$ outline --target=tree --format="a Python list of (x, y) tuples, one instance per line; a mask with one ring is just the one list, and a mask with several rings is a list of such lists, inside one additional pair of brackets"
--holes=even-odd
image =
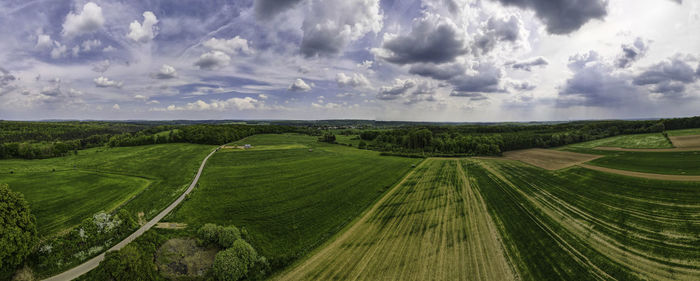
[(248, 272), (256, 263), (259, 259), (257, 253), (253, 247), (245, 241), (238, 239), (233, 244), (231, 248), (221, 251), (216, 255), (213, 266), (214, 273), (217, 279), (221, 281), (237, 281), (247, 276)]
[(358, 145), (358, 148), (361, 149), (365, 149), (367, 145), (365, 141), (360, 141)]
[(218, 239), (218, 243), (221, 247), (226, 248), (227, 248), (231, 247), (234, 243), (236, 241), (241, 239), (241, 235), (239, 229), (234, 226), (229, 226), (227, 227), (222, 227), (219, 232)]
[(219, 239), (219, 233), (221, 228), (222, 227), (215, 224), (208, 223), (204, 225), (198, 230), (198, 235), (200, 239), (202, 239), (203, 243), (206, 244), (211, 244), (218, 243)]
[(101, 280), (127, 281), (128, 280), (159, 280), (155, 267), (152, 256), (146, 255), (141, 252), (138, 247), (133, 244), (129, 244), (120, 250), (105, 253), (105, 259), (101, 262), (96, 276)]
[(8, 185), (4, 184), (0, 184), (0, 268), (4, 269), (13, 269), (22, 263), (24, 259), (30, 252), (37, 238), (37, 232), (35, 218), (30, 211), (29, 205), (22, 194), (10, 190)]

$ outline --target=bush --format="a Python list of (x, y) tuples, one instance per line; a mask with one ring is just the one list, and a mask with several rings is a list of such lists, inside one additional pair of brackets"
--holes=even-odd
[(218, 243), (220, 247), (227, 248), (231, 247), (234, 243), (236, 241), (242, 238), (239, 229), (234, 226), (230, 226), (228, 227), (221, 227), (218, 234)]
[(112, 280), (116, 281), (139, 280), (158, 280), (163, 278), (158, 278), (158, 274), (155, 270), (155, 266), (152, 256), (144, 254), (140, 251), (136, 245), (130, 244), (118, 251), (107, 252), (104, 259), (101, 263), (96, 274), (100, 280)]
[(259, 259), (255, 250), (252, 246), (243, 240), (240, 239), (235, 241), (231, 247), (218, 253), (215, 258), (213, 266), (214, 274), (219, 281), (237, 281), (247, 276), (249, 271), (256, 263)]
[(219, 234), (220, 230), (222, 227), (215, 224), (208, 223), (208, 224), (203, 225), (198, 231), (198, 236), (202, 241), (205, 244), (215, 244), (219, 242)]
[(7, 270), (13, 270), (24, 261), (25, 257), (29, 254), (37, 238), (37, 234), (35, 218), (30, 212), (29, 205), (22, 194), (13, 191), (5, 184), (0, 184), (0, 274)]

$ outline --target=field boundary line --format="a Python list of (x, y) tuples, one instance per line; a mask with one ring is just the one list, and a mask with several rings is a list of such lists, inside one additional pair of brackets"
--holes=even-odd
[(268, 280), (284, 280), (283, 277), (297, 272), (301, 272), (308, 266), (321, 257), (335, 245), (341, 243), (349, 237), (355, 229), (368, 220), (373, 213), (387, 200), (392, 196), (405, 181), (413, 175), (415, 171), (422, 167), (431, 158), (424, 158), (419, 164), (414, 167), (398, 182), (394, 185), (368, 209), (364, 212), (355, 220), (350, 222), (345, 228), (340, 230), (337, 234), (324, 243), (318, 246), (317, 250), (311, 252), (304, 258), (288, 266), (288, 268), (270, 277)]
[(591, 165), (587, 164), (578, 164), (578, 166), (584, 168), (601, 172), (609, 173), (626, 176), (658, 180), (681, 181), (700, 181), (700, 176), (684, 175), (678, 175), (660, 174), (648, 173), (632, 171), (615, 169), (598, 166)]
[(67, 281), (75, 279), (88, 272), (96, 268), (103, 259), (104, 261), (105, 253), (107, 252), (119, 250), (146, 232), (167, 215), (184, 200), (187, 195), (193, 190), (197, 183), (208, 159), (218, 151), (221, 147), (221, 145), (207, 155), (203, 160), (193, 180), (187, 189), (173, 202), (156, 216), (127, 237), (106, 251), (95, 257), (81, 264), (61, 273), (42, 280), (45, 281)]
[(603, 146), (599, 147), (592, 148), (595, 150), (610, 151), (637, 152), (685, 152), (700, 151), (700, 147), (688, 147), (684, 148), (680, 147), (668, 148), (630, 148), (610, 147)]

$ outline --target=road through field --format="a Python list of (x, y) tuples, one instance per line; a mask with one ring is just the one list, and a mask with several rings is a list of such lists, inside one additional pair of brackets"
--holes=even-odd
[[(155, 217), (141, 227), (129, 236), (108, 250), (109, 251), (115, 251), (120, 249), (143, 234), (161, 220), (184, 200), (187, 194), (191, 192), (196, 185), (208, 159), (217, 151), (222, 147), (218, 147), (204, 158), (192, 182), (182, 195), (181, 195), (172, 203)], [(79, 265), (60, 274), (59, 274), (43, 280), (48, 281), (67, 281), (75, 279), (97, 267), (102, 260), (104, 260), (105, 252), (103, 253)]]
[(487, 211), (477, 186), (473, 186), (471, 178), (459, 159), (447, 159), (429, 158), (411, 172), (353, 225), (334, 240), (288, 271), (277, 276), (274, 280), (518, 280), (517, 274), (510, 264), (501, 242), (497, 229)]

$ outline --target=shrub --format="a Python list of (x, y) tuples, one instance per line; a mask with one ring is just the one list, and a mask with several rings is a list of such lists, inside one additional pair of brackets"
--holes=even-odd
[(37, 238), (37, 232), (35, 218), (30, 212), (29, 205), (21, 193), (13, 192), (6, 184), (0, 184), (0, 271), (10, 270), (16, 268), (30, 252)]
[(234, 226), (229, 226), (227, 227), (222, 227), (219, 229), (218, 238), (218, 245), (224, 248), (228, 248), (231, 247), (234, 243), (236, 241), (242, 238), (239, 229)]
[(255, 264), (259, 260), (256, 252), (251, 245), (240, 239), (235, 241), (231, 247), (218, 253), (215, 258), (213, 268), (217, 280), (224, 281), (237, 281), (247, 276), (248, 272)]
[(203, 225), (198, 231), (198, 237), (202, 240), (204, 244), (211, 244), (218, 243), (219, 239), (219, 234), (220, 230), (222, 227), (215, 224), (208, 223), (208, 224)]

